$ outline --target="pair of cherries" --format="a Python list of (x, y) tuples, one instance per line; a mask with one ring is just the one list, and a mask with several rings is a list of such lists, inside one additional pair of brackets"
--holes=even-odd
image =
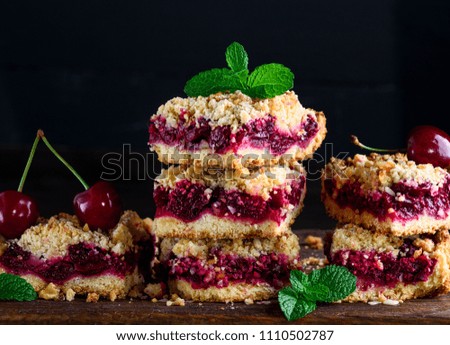
[(75, 175), (85, 188), (86, 190), (76, 195), (73, 201), (74, 210), (76, 215), (82, 224), (88, 224), (91, 229), (101, 229), (105, 230), (113, 228), (118, 222), (122, 212), (122, 206), (120, 198), (114, 187), (109, 183), (102, 181), (98, 182), (90, 187), (86, 183), (81, 177), (54, 149), (50, 144), (41, 130), (39, 130), (33, 145), (21, 180), (17, 191), (11, 190), (5, 191), (0, 193), (0, 234), (7, 239), (16, 238), (20, 237), (25, 230), (36, 223), (39, 216), (37, 204), (32, 198), (22, 192), (26, 177), (35, 153), (39, 140), (42, 139), (46, 145), (65, 166)]
[[(445, 168), (450, 168), (450, 136), (445, 132), (440, 129), (433, 126), (417, 126), (410, 131), (408, 138), (406, 151), (408, 159), (415, 161), (418, 164), (431, 164), (434, 166)], [(405, 151), (405, 149), (396, 150), (371, 148), (360, 143), (357, 137), (352, 136), (352, 142), (356, 145), (371, 151), (380, 152), (388, 152)]]

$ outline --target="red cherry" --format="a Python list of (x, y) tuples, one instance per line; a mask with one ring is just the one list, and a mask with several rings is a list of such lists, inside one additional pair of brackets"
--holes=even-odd
[(73, 202), (75, 213), (81, 223), (89, 225), (90, 229), (100, 229), (105, 230), (112, 229), (119, 221), (122, 211), (122, 204), (119, 196), (113, 185), (107, 182), (101, 181), (95, 184), (85, 191), (76, 195)]
[(32, 198), (18, 191), (9, 190), (0, 193), (0, 234), (4, 236), (7, 239), (17, 238), (21, 236), (26, 229), (35, 224), (39, 216), (37, 204)]
[(450, 138), (448, 134), (438, 128), (431, 126), (420, 126), (413, 128), (408, 137), (407, 152), (408, 159), (412, 160), (419, 164), (424, 164), (429, 163), (435, 166), (446, 168), (450, 167)]

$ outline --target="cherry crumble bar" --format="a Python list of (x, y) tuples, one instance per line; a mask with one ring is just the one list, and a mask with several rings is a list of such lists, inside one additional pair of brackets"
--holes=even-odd
[(330, 263), (347, 267), (357, 278), (357, 290), (345, 299), (345, 301), (354, 302), (384, 301), (388, 299), (399, 301), (414, 298), (444, 294), (450, 291), (450, 236), (447, 230), (439, 231), (432, 235), (428, 234), (404, 237), (399, 237), (373, 232), (351, 224), (336, 228), (328, 242), (325, 251)]
[(300, 164), (293, 169), (282, 167), (262, 168), (251, 171), (245, 169), (238, 171), (217, 171), (211, 172), (193, 167), (171, 167), (163, 172), (155, 181), (154, 198), (157, 208), (154, 221), (154, 230), (157, 237), (200, 238), (237, 238), (260, 237), (275, 237), (285, 234), (290, 231), (289, 227), (297, 215), (301, 212), (306, 191), (306, 172)]
[(446, 230), (450, 228), (450, 174), (444, 169), (427, 164), (418, 164), (407, 159), (406, 154), (382, 155), (373, 153), (367, 156), (358, 154), (346, 160), (334, 158), (326, 165), (322, 179), (322, 199), (329, 215), (340, 222), (355, 224), (381, 232), (398, 236), (405, 236), (426, 233), (433, 233), (439, 230)]
[(166, 238), (162, 240), (160, 262), (167, 267), (169, 284), (171, 292), (195, 301), (227, 302), (251, 300), (263, 300), (276, 297), (277, 291), (289, 283), (290, 269), (300, 269), (300, 249), (297, 236), (291, 232), (286, 235), (275, 238), (229, 239), (214, 240), (210, 239), (195, 240)]
[[(302, 160), (313, 154), (322, 142), (326, 134), (325, 117), (323, 113), (303, 108), (294, 92), (290, 91), (270, 99), (253, 99), (237, 91), (233, 93), (219, 93), (204, 97), (175, 98), (162, 105), (150, 119), (149, 128), (149, 144), (157, 153), (160, 161), (167, 164), (179, 164), (216, 165), (218, 157), (223, 167), (234, 168), (266, 165), (267, 162), (274, 163), (282, 159), (290, 161)], [(216, 158), (208, 160), (210, 156)]]
[(118, 224), (107, 232), (103, 232), (99, 230), (92, 231), (86, 226), (82, 227), (75, 216), (60, 214), (27, 229), (19, 239), (6, 241), (0, 244), (0, 273), (5, 272), (21, 276), (29, 282), (39, 294), (40, 298), (57, 300), (62, 299), (71, 300), (77, 295), (87, 295), (87, 301), (95, 301), (102, 296), (111, 300), (125, 298), (134, 287), (144, 284), (144, 278), (148, 278), (151, 272), (153, 263), (157, 254), (156, 239), (152, 232), (152, 221), (148, 219), (141, 219), (134, 211), (125, 211)]

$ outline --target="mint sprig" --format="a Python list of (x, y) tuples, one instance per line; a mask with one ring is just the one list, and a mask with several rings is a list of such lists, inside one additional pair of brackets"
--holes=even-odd
[(37, 294), (31, 285), (24, 279), (18, 276), (6, 273), (2, 273), (0, 276), (0, 300), (30, 301), (37, 299)]
[(237, 42), (234, 42), (227, 47), (225, 55), (226, 61), (229, 68), (216, 68), (199, 73), (190, 79), (186, 84), (184, 90), (187, 95), (191, 97), (204, 96), (219, 92), (234, 92), (238, 90), (251, 97), (264, 99), (274, 97), (282, 94), (293, 87), (294, 76), (290, 69), (280, 64), (274, 63), (266, 64), (259, 66), (251, 73), (248, 69), (248, 56), (243, 46)]
[(288, 68), (280, 64), (272, 63), (259, 66), (250, 74), (247, 81), (248, 89), (246, 89), (244, 93), (254, 98), (270, 98), (282, 94), (293, 87), (293, 74)]
[(356, 277), (343, 266), (330, 265), (320, 269), (312, 271), (309, 275), (297, 270), (291, 271), (290, 278), (291, 286), (286, 287), (279, 291), (278, 298), (281, 309), (287, 319), (292, 321), (305, 316), (315, 310), (317, 302), (332, 302), (340, 300), (346, 297), (356, 290)]
[(225, 53), (226, 61), (230, 69), (235, 72), (239, 72), (244, 70), (248, 70), (248, 55), (243, 46), (237, 42), (234, 42), (228, 46)]

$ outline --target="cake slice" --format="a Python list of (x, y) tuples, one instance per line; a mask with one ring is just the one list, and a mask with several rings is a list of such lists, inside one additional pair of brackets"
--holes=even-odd
[(38, 224), (26, 230), (19, 239), (10, 240), (0, 243), (0, 273), (9, 273), (21, 276), (29, 282), (39, 294), (42, 299), (64, 299), (71, 300), (77, 295), (87, 295), (87, 301), (96, 301), (100, 296), (112, 300), (125, 298), (132, 288), (144, 283), (144, 276), (149, 277), (156, 253), (155, 238), (151, 230), (151, 219), (141, 219), (135, 212), (125, 211), (115, 228), (107, 232), (91, 231), (86, 224), (83, 228), (76, 217), (62, 213), (47, 220), (43, 220)]
[(159, 160), (167, 164), (185, 164), (212, 165), (224, 168), (233, 168), (257, 166), (272, 164), (281, 160), (302, 160), (313, 154), (326, 136), (326, 122), (324, 114), (311, 109), (304, 109), (293, 90), (269, 99), (253, 99), (237, 90), (233, 93), (218, 93), (205, 97), (173, 98), (159, 108), (156, 114), (151, 116), (149, 124), (149, 146), (157, 152)]
[(387, 233), (397, 236), (406, 236), (425, 233), (433, 233), (438, 230), (450, 229), (450, 174), (444, 169), (427, 164), (418, 164), (408, 160), (405, 154), (387, 155), (372, 154), (368, 156), (356, 154), (353, 158), (342, 160), (334, 158), (326, 165), (322, 180), (322, 199), (329, 215), (340, 222), (360, 225), (366, 228), (371, 228), (379, 232)]
[(261, 168), (254, 170), (242, 169), (238, 171), (234, 170), (210, 170), (198, 169), (193, 166), (185, 167), (171, 167), (163, 172), (155, 181), (154, 198), (157, 209), (155, 214), (154, 225), (155, 234), (159, 237), (172, 237), (196, 239), (205, 238), (215, 238), (272, 237), (283, 235), (289, 232), (289, 227), (303, 207), (303, 201), (306, 191), (306, 175), (302, 166), (298, 164), (293, 168), (281, 167)]
[(278, 290), (288, 284), (290, 269), (299, 269), (299, 261), (300, 249), (297, 236), (292, 233), (278, 238), (231, 239), (213, 240), (205, 239), (192, 241), (188, 239), (178, 239), (166, 238), (161, 241), (161, 264), (168, 267), (168, 281), (170, 292), (175, 293), (183, 298), (198, 301), (225, 302), (253, 300), (265, 300), (276, 296)]
[(344, 300), (352, 302), (384, 301), (388, 299), (400, 301), (410, 299), (447, 293), (450, 289), (450, 237), (447, 230), (439, 231), (433, 235), (429, 234), (406, 237), (398, 237), (376, 233), (354, 225), (348, 224), (335, 230), (327, 247), (326, 253), (331, 264), (346, 266), (357, 278), (357, 290)]

